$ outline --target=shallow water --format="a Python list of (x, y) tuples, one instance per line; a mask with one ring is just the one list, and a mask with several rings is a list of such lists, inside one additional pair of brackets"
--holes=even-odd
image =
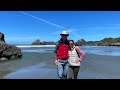
[[(119, 66), (120, 61), (120, 59), (119, 61), (120, 56), (109, 56), (111, 57), (98, 55), (90, 54), (86, 54), (86, 56), (82, 62), (81, 61), (81, 65), (80, 70), (78, 75), (78, 79), (120, 79), (120, 64)], [(14, 72), (6, 75), (5, 77), (4, 75), (4, 78), (13, 79), (57, 79), (57, 66), (55, 65), (53, 65), (52, 60), (50, 60), (48, 61), (42, 62), (32, 66), (21, 69)]]
[[(38, 64), (42, 62), (45, 62), (50, 60), (51, 62), (51, 64), (54, 59), (53, 53), (54, 47), (34, 47), (32, 48), (20, 48), (22, 49), (23, 57), (19, 59), (13, 60), (2, 62), (0, 62), (0, 68), (1, 66), (0, 70), (16, 70), (20, 68), (24, 68), (30, 66), (32, 66)], [(87, 53), (102, 55), (107, 55), (116, 56), (120, 56), (120, 48), (118, 47), (79, 47)]]
[[(44, 77), (43, 73), (44, 74), (48, 73), (48, 74), (52, 72), (54, 75), (53, 77), (51, 73), (51, 76), (49, 78), (56, 78), (57, 73), (56, 72), (56, 67), (53, 63), (54, 61), (53, 52), (54, 48), (52, 47), (36, 47), (31, 48), (20, 48), (22, 49), (23, 57), (19, 59), (2, 62), (0, 62), (0, 71), (12, 71), (17, 72), (15, 71), (22, 70), (18, 72), (17, 75), (15, 74), (17, 73), (13, 74), (10, 74), (9, 77), (14, 77), (14, 75), (16, 75), (16, 77), (14, 78), (20, 77), (18, 78), (23, 78), (19, 76), (22, 75), (25, 79), (24, 72), (26, 72), (26, 77), (27, 79), (27, 75), (29, 75), (28, 79), (29, 78), (35, 78), (33, 75), (31, 72), (33, 72), (37, 74), (37, 72), (39, 72), (37, 76), (40, 75), (41, 75), (41, 77), (36, 77), (36, 78), (47, 78), (47, 77), (48, 76)], [(119, 57), (117, 56), (120, 56), (120, 48), (118, 47), (79, 47), (87, 53), (97, 54), (102, 56), (90, 55), (86, 55), (86, 57), (84, 61), (83, 60), (82, 65), (79, 77), (82, 78), (120, 78), (120, 74)], [(116, 56), (112, 58), (112, 57), (109, 58), (109, 55), (114, 56)], [(32, 75), (30, 75), (27, 73), (31, 73)], [(29, 68), (30, 67), (29, 71), (27, 68)], [(108, 56), (104, 56), (104, 55), (108, 55)], [(46, 67), (47, 65), (47, 69)], [(42, 73), (42, 75), (40, 74)]]
[(19, 59), (6, 61), (4, 62), (0, 62), (0, 70), (3, 70), (1, 71), (6, 70), (4, 71), (9, 70), (13, 71), (24, 68), (31, 66), (33, 66), (42, 62), (46, 62), (50, 60), (53, 60), (53, 56), (51, 54), (47, 53), (43, 54), (45, 53), (28, 52), (23, 52), (23, 57)]
[[(99, 47), (85, 46), (84, 46), (79, 47), (87, 53), (99, 55), (107, 55), (110, 56), (108, 55), (113, 56), (120, 56), (120, 47)], [(54, 47), (38, 47), (40, 48), (36, 47), (37, 48), (34, 47), (32, 48), (22, 48), (22, 51), (25, 52), (33, 52), (44, 53), (48, 52), (46, 53), (53, 53), (54, 49)]]

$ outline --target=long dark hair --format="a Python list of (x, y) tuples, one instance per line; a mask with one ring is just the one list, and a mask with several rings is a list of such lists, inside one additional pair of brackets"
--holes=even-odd
[[(72, 41), (75, 46), (76, 46), (76, 43), (75, 45), (74, 40), (68, 40), (70, 41), (68, 42)], [(69, 50), (71, 50), (70, 43), (69, 45)]]
[(75, 46), (74, 40), (69, 40), (69, 42), (72, 41)]
[(69, 40), (69, 42), (72, 41), (75, 46), (80, 46), (78, 44), (73, 41), (75, 40)]

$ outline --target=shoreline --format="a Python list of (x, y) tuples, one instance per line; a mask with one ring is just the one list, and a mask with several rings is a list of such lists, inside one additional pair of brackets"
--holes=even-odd
[(9, 71), (11, 70), (7, 71), (9, 70), (5, 71), (0, 70), (0, 79), (4, 79), (4, 76), (8, 74), (15, 72), (13, 71)]
[[(25, 48), (38, 47), (55, 47), (55, 45), (14, 45), (17, 47), (21, 48)], [(118, 47), (119, 49), (120, 46), (78, 46), (81, 47)]]
[[(84, 59), (81, 63), (81, 65), (80, 70), (78, 75), (78, 79), (120, 79), (120, 65), (119, 67), (120, 59), (119, 61), (120, 56), (107, 56), (91, 54), (86, 53), (86, 55)], [(47, 61), (42, 64), (43, 63), (41, 63), (37, 65), (33, 66), (23, 69), (18, 70), (15, 72), (10, 72), (8, 75), (8, 73), (1, 76), (4, 76), (3, 79), (57, 79), (57, 69), (56, 65), (53, 64), (53, 60), (48, 61), (47, 59)]]
[(14, 45), (17, 47), (22, 48), (26, 48), (39, 47), (55, 47), (55, 45)]

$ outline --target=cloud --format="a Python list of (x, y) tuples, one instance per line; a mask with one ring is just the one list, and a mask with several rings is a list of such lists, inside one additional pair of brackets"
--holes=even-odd
[(81, 28), (81, 30), (120, 30), (120, 25), (118, 26), (99, 26), (89, 27)]
[[(79, 30), (77, 29), (67, 29), (63, 30), (64, 31), (68, 31), (66, 32), (71, 33), (78, 37), (81, 37), (76, 33), (72, 31), (75, 30)], [(56, 35), (61, 33), (62, 31), (58, 31), (50, 33), (51, 34), (56, 34)]]
[(68, 33), (73, 32), (71, 30), (67, 29), (65, 30), (61, 30), (50, 33), (48, 34), (53, 34), (57, 35), (61, 33), (63, 31), (67, 31)]
[(57, 35), (61, 33), (61, 31), (58, 31), (54, 32), (48, 33), (51, 34)]
[[(105, 37), (118, 35), (117, 29), (118, 30), (120, 30), (120, 24), (106, 24), (102, 26), (98, 26), (90, 27), (89, 26), (84, 28), (76, 29), (71, 29), (73, 28), (68, 29), (55, 23), (53, 23), (44, 19), (34, 16), (30, 14), (23, 12), (19, 12), (22, 13), (24, 15), (28, 16), (41, 21), (53, 26), (57, 27), (61, 29), (62, 29), (62, 30), (59, 30), (54, 32), (48, 33), (50, 34), (57, 35), (61, 33), (64, 28), (64, 30), (65, 30), (69, 33), (74, 35), (75, 36), (79, 38), (84, 37), (88, 37), (86, 38), (91, 37), (96, 37), (94, 38), (101, 37)], [(75, 32), (79, 30), (81, 30), (81, 34), (80, 32), (76, 32), (78, 33)], [(97, 32), (93, 30), (95, 30), (100, 30)], [(90, 35), (94, 33), (95, 33), (94, 35)], [(88, 31), (89, 29), (90, 33)], [(98, 33), (99, 31), (99, 35)]]
[(16, 37), (18, 38), (13, 37), (9, 38), (11, 37), (7, 38), (6, 37), (6, 41), (18, 41), (16, 42), (21, 41), (29, 41), (37, 39), (39, 37)]
[[(68, 29), (64, 27), (59, 25), (46, 20), (32, 15), (21, 11), (18, 11), (24, 15), (29, 16), (33, 18), (44, 22), (54, 26), (58, 27), (62, 29), (67, 29), (65, 30), (70, 33), (70, 32), (74, 34), (75, 36), (80, 37), (78, 34), (72, 31), (73, 29), (69, 29), (67, 30)], [(62, 33), (60, 31), (58, 32), (54, 32), (50, 34), (57, 34)], [(75, 30), (76, 29), (74, 29), (74, 30)]]
[(66, 28), (59, 25), (46, 20), (32, 15), (24, 12), (22, 11), (18, 11), (24, 15), (29, 16), (33, 18), (44, 22), (50, 25), (55, 26), (61, 28)]

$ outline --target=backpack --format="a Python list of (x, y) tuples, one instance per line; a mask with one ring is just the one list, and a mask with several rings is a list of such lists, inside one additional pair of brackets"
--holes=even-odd
[(75, 49), (77, 53), (78, 57), (80, 57), (80, 56), (77, 50)]

